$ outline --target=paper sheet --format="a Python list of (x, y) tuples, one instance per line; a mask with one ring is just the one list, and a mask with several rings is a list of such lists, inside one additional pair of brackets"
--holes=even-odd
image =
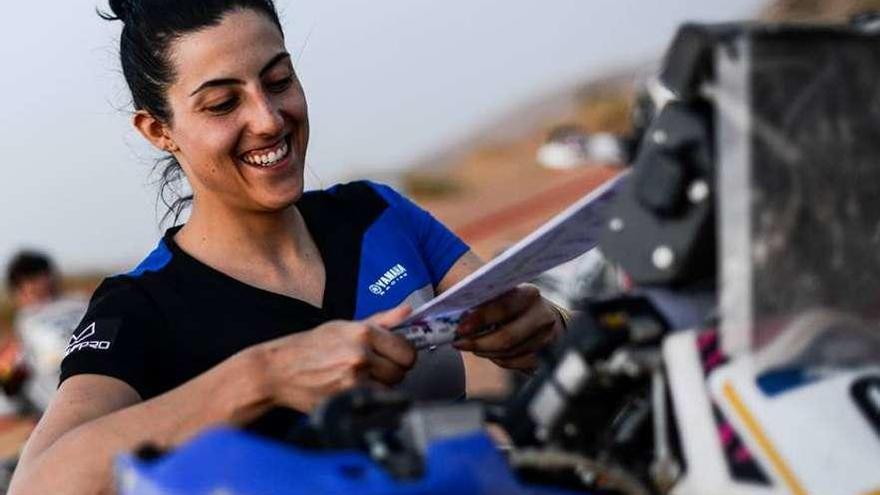
[(415, 310), (402, 326), (412, 325), (421, 321), (442, 317), (449, 318), (491, 299), (522, 283), (532, 280), (543, 272), (578, 256), (595, 247), (598, 243), (600, 233), (607, 219), (607, 210), (612, 199), (623, 183), (629, 171), (624, 171), (591, 192), (497, 257), (437, 297)]

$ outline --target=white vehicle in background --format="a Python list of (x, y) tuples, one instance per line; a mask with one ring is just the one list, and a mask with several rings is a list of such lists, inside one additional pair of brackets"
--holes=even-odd
[(604, 132), (596, 133), (589, 133), (577, 126), (571, 125), (559, 126), (551, 131), (546, 140), (537, 151), (536, 159), (541, 166), (553, 169), (571, 169), (596, 164), (621, 164), (627, 161), (627, 150), (620, 137), (613, 134)]

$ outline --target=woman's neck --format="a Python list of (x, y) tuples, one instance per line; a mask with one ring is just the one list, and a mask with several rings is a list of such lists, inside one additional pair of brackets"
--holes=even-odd
[(219, 206), (194, 203), (192, 215), (185, 226), (175, 236), (175, 241), (186, 252), (200, 261), (236, 279), (259, 288), (299, 299), (318, 307), (322, 305), (326, 277), (322, 256), (299, 210), (293, 205), (278, 213), (233, 212)]
[(264, 264), (282, 266), (291, 260), (300, 259), (313, 243), (303, 218), (295, 204), (281, 211), (273, 213), (232, 211), (222, 207), (208, 207), (194, 203), (191, 215), (186, 224), (175, 236), (175, 241), (188, 253), (211, 264), (224, 266), (239, 260), (246, 260), (250, 264)]

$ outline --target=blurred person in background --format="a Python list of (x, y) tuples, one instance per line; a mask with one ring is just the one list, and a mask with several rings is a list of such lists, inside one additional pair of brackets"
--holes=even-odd
[(28, 408), (19, 403), (18, 398), (27, 373), (23, 357), (22, 344), (17, 331), (17, 323), (21, 315), (55, 299), (59, 292), (58, 278), (50, 258), (42, 252), (27, 250), (16, 253), (7, 265), (5, 276), (6, 290), (10, 301), (13, 323), (13, 330), (7, 333), (2, 345), (0, 345), (0, 382), (7, 397), (3, 402), (2, 407), (4, 413), (19, 413)]
[[(177, 215), (191, 201), (191, 214), (184, 225), (169, 229), (155, 250), (132, 272), (105, 280), (93, 296), (87, 313), (72, 335), (65, 352), (59, 389), (25, 448), (10, 493), (112, 493), (112, 458), (147, 442), (169, 448), (210, 426), (233, 424), (280, 439), (323, 399), (360, 385), (399, 386), (416, 398), (458, 399), (465, 393), (465, 372), (459, 351), (472, 352), (507, 368), (529, 370), (537, 366), (538, 353), (562, 334), (566, 316), (531, 286), (517, 288), (476, 309), (460, 324), (457, 344), (419, 353), (403, 338), (387, 330), (405, 321), (409, 304), (420, 304), (454, 285), (482, 265), (478, 257), (445, 226), (391, 188), (364, 181), (303, 193), (303, 175), (309, 131), (305, 94), (296, 74), (272, 0), (112, 0), (105, 19), (123, 21), (119, 58), (136, 107), (132, 123), (151, 144), (167, 153), (163, 178), (186, 177), (194, 195), (174, 204)], [(477, 332), (489, 325), (497, 327), (490, 335)]]
[(8, 395), (15, 395), (19, 400), (19, 413), (40, 413), (46, 409), (57, 387), (61, 363), (68, 340), (74, 328), (85, 312), (87, 300), (79, 295), (63, 295), (60, 286), (60, 275), (49, 255), (38, 251), (26, 250), (15, 254), (7, 266), (6, 277), (7, 289), (13, 308), (13, 332), (7, 348), (0, 355), (14, 361), (0, 366), (5, 372), (4, 389)]
[(14, 310), (18, 312), (45, 304), (52, 301), (60, 295), (60, 281), (54, 265), (48, 255), (41, 252), (28, 250), (17, 253), (8, 264), (6, 275), (7, 288)]
[[(16, 451), (16, 446), (21, 446), (34, 426), (36, 419), (48, 405), (57, 387), (61, 361), (70, 333), (84, 313), (86, 305), (85, 298), (63, 297), (60, 288), (60, 276), (51, 258), (42, 251), (24, 250), (15, 254), (6, 266), (5, 280), (13, 329), (6, 332), (0, 348), (0, 383), (4, 393), (0, 398), (0, 415), (3, 419), (3, 426), (0, 430), (0, 440), (10, 454)], [(17, 453), (0, 459), (0, 491), (6, 491), (18, 459)]]

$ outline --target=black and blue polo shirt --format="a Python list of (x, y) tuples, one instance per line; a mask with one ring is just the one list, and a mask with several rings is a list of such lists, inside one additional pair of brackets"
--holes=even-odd
[[(311, 329), (331, 319), (361, 319), (407, 300), (415, 307), (434, 297), (434, 289), (451, 267), (469, 248), (428, 213), (389, 187), (369, 182), (356, 182), (304, 194), (297, 204), (325, 262), (326, 284), (321, 307), (248, 285), (206, 265), (184, 252), (173, 240), (178, 228), (170, 229), (152, 253), (131, 272), (106, 279), (94, 293), (88, 311), (71, 338), (62, 364), (61, 381), (78, 374), (100, 374), (117, 378), (131, 385), (145, 400), (170, 390), (216, 365), (246, 347), (295, 332)], [(419, 398), (457, 398), (464, 394), (464, 373), (460, 355), (449, 347), (421, 353), (401, 387)]]

